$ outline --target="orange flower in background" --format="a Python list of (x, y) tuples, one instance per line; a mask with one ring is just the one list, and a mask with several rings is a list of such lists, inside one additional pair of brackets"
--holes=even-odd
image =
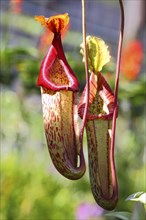
[(122, 54), (121, 63), (121, 71), (124, 77), (130, 80), (136, 80), (138, 76), (140, 73), (143, 57), (143, 46), (141, 42), (137, 40), (130, 42), (124, 49)]
[(22, 11), (22, 6), (23, 0), (10, 0), (10, 10), (15, 13), (18, 14), (20, 14)]
[(48, 48), (51, 44), (53, 39), (53, 33), (51, 31), (45, 30), (43, 34), (40, 36), (39, 43), (38, 47), (41, 52), (45, 51), (47, 47)]

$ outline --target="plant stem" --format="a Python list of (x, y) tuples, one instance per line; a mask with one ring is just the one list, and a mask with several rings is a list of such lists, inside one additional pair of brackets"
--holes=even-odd
[(88, 56), (87, 52), (86, 39), (86, 0), (82, 0), (82, 30), (83, 36), (84, 52), (85, 65), (86, 79), (86, 99), (85, 108), (83, 116), (82, 126), (81, 131), (80, 138), (83, 137), (84, 128), (86, 121), (86, 117), (88, 109), (89, 101), (89, 79), (88, 64)]
[(121, 13), (121, 25), (120, 29), (119, 42), (118, 47), (117, 60), (116, 73), (115, 88), (115, 103), (117, 103), (118, 93), (119, 80), (120, 68), (121, 57), (122, 45), (123, 41), (124, 27), (124, 11), (123, 4), (122, 0), (119, 0), (120, 7)]
[[(120, 66), (121, 59), (122, 45), (123, 41), (124, 27), (124, 14), (123, 1), (121, 0), (119, 0), (121, 15), (121, 22), (120, 31), (118, 47), (117, 60), (116, 72), (115, 89), (114, 93), (115, 97), (114, 103), (115, 101), (115, 106), (117, 106), (118, 97), (118, 92), (119, 82)], [(118, 110), (118, 108), (116, 107), (114, 111), (113, 117), (112, 130), (112, 135), (111, 146), (114, 146), (115, 139), (116, 123), (116, 117)]]

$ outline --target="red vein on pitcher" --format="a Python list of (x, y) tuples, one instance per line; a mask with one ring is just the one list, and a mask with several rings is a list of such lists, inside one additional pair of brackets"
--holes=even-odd
[[(44, 123), (45, 131), (49, 152), (53, 162), (57, 170), (64, 176), (70, 179), (78, 179), (84, 174), (85, 170), (85, 163), (83, 154), (82, 149), (82, 141), (79, 137), (78, 124), (77, 118), (78, 116), (77, 112), (76, 97), (79, 90), (79, 84), (77, 79), (66, 59), (63, 49), (61, 39), (61, 35), (66, 27), (69, 23), (69, 17), (67, 13), (59, 15), (53, 16), (49, 18), (46, 18), (42, 16), (37, 16), (34, 18), (51, 31), (53, 32), (54, 36), (52, 43), (47, 53), (42, 62), (39, 73), (37, 85), (41, 86), (42, 102)], [(78, 167), (78, 156), (80, 161), (80, 165)]]

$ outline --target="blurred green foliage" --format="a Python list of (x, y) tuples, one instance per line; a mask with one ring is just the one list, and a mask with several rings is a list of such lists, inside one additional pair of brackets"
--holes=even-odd
[(36, 79), (39, 69), (39, 63), (40, 57), (37, 49), (36, 51), (35, 48), (20, 48), (16, 47), (14, 48), (9, 48), (1, 50), (1, 66), (0, 73), (1, 83), (9, 86), (10, 85), (12, 84), (15, 79), (19, 77), (21, 80), (23, 84), (24, 87), (26, 88), (25, 91), (36, 89)]
[(1, 183), (2, 181), (2, 196), (1, 219), (61, 219), (65, 219), (66, 216), (70, 216), (71, 220), (74, 218), (73, 211), (75, 207), (75, 203), (70, 202), (70, 193), (68, 187), (65, 188), (62, 183), (58, 182), (54, 177), (45, 171), (41, 159), (36, 157), (36, 154), (28, 151), (27, 154), (29, 156), (22, 156), (15, 151), (7, 156), (4, 160), (1, 168), (2, 176)]

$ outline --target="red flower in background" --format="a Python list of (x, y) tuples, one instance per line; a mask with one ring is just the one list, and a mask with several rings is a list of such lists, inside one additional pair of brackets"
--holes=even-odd
[(132, 80), (136, 80), (139, 74), (140, 74), (141, 66), (143, 58), (143, 46), (141, 42), (137, 40), (130, 42), (124, 49), (122, 54), (121, 65), (121, 71), (122, 73), (127, 79)]
[(53, 38), (53, 33), (51, 31), (47, 30), (45, 30), (43, 34), (40, 36), (39, 43), (38, 47), (41, 52), (42, 52), (51, 45)]
[(10, 0), (10, 7), (11, 11), (17, 14), (20, 14), (22, 11), (22, 6), (23, 0)]

